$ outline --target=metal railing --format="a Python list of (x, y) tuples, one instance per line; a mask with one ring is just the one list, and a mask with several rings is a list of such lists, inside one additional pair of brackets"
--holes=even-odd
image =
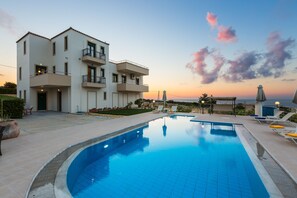
[(93, 83), (106, 84), (106, 79), (105, 77), (93, 76), (83, 75), (82, 78), (82, 82), (89, 82)]
[(90, 48), (86, 48), (82, 50), (82, 56), (89, 56), (100, 59), (106, 61), (106, 55), (100, 52), (93, 50), (90, 49)]

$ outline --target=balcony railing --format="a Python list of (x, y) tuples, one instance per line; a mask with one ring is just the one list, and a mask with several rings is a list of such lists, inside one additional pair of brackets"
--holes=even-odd
[(86, 48), (82, 50), (82, 56), (85, 57), (83, 56), (88, 56), (103, 60), (104, 61), (106, 61), (106, 55), (100, 52), (93, 50), (89, 48)]
[(95, 83), (106, 84), (106, 78), (104, 77), (95, 76), (83, 75), (82, 78), (83, 78), (83, 82), (88, 82)]
[(82, 86), (88, 88), (102, 88), (106, 87), (106, 78), (104, 77), (95, 76), (83, 75), (82, 78)]

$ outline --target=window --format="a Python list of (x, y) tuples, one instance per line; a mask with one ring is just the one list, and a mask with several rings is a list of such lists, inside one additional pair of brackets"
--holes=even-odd
[(23, 68), (19, 67), (19, 80), (22, 80), (22, 69)]
[(137, 76), (136, 81), (136, 85), (139, 85), (140, 84), (140, 80)]
[(26, 90), (24, 90), (24, 101), (26, 104)]
[(53, 51), (52, 50), (53, 56), (56, 54), (56, 44), (55, 41), (52, 45), (52, 49)]
[(64, 38), (64, 51), (67, 51), (68, 49), (68, 37), (66, 35)]
[(56, 66), (53, 66), (53, 74), (57, 73), (56, 72)]
[(126, 75), (122, 75), (122, 83), (126, 83)]
[(47, 67), (45, 66), (36, 65), (35, 68), (35, 74), (38, 75), (46, 74), (47, 72)]
[(65, 62), (64, 65), (64, 74), (67, 75), (68, 75), (68, 62)]
[(101, 71), (101, 77), (105, 77), (105, 71), (102, 67), (100, 71)]
[(22, 91), (20, 89), (19, 93), (19, 97), (21, 100), (22, 96)]
[(118, 82), (118, 74), (112, 74), (112, 82)]
[(23, 48), (24, 52), (24, 56), (26, 53), (26, 42), (25, 40), (23, 44), (24, 50)]
[(104, 100), (108, 99), (107, 98), (107, 94), (108, 93), (104, 92)]
[(96, 57), (96, 44), (89, 42), (88, 43), (88, 55), (93, 56), (91, 57)]
[(100, 53), (104, 55), (105, 53), (105, 48), (101, 46), (100, 49)]

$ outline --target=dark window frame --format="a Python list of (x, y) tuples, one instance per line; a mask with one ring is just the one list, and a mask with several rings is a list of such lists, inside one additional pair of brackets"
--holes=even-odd
[(52, 71), (54, 75), (56, 72), (56, 66), (53, 66), (53, 70)]
[(26, 41), (24, 41), (23, 44), (23, 52), (25, 56), (26, 54)]
[(103, 100), (107, 100), (107, 92), (104, 92), (103, 98), (105, 99)]
[(64, 51), (67, 51), (68, 49), (68, 36), (65, 36), (64, 39)]
[(56, 52), (56, 42), (53, 42), (52, 47), (53, 52), (52, 50), (53, 56), (55, 56)]
[(68, 75), (69, 74), (68, 69), (68, 62), (65, 62), (64, 65), (64, 75)]
[(22, 80), (22, 67), (19, 67), (19, 80)]
[[(112, 76), (112, 81), (113, 83), (117, 83), (118, 81), (118, 74), (113, 73)], [(115, 77), (115, 78), (114, 79), (114, 77)]]

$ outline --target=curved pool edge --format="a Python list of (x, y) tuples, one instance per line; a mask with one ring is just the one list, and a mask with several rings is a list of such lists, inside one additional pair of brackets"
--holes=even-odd
[[(29, 198), (48, 197), (56, 197), (55, 192), (55, 183), (57, 174), (59, 170), (65, 161), (72, 155), (77, 151), (83, 148), (99, 142), (104, 141), (111, 138), (138, 128), (147, 125), (147, 123), (158, 118), (156, 118), (131, 126), (115, 131), (111, 132), (107, 134), (90, 139), (76, 144), (70, 145), (52, 158), (48, 162), (43, 165), (33, 178), (25, 196), (25, 197)], [(68, 195), (58, 191), (61, 189), (56, 189), (59, 195)]]

